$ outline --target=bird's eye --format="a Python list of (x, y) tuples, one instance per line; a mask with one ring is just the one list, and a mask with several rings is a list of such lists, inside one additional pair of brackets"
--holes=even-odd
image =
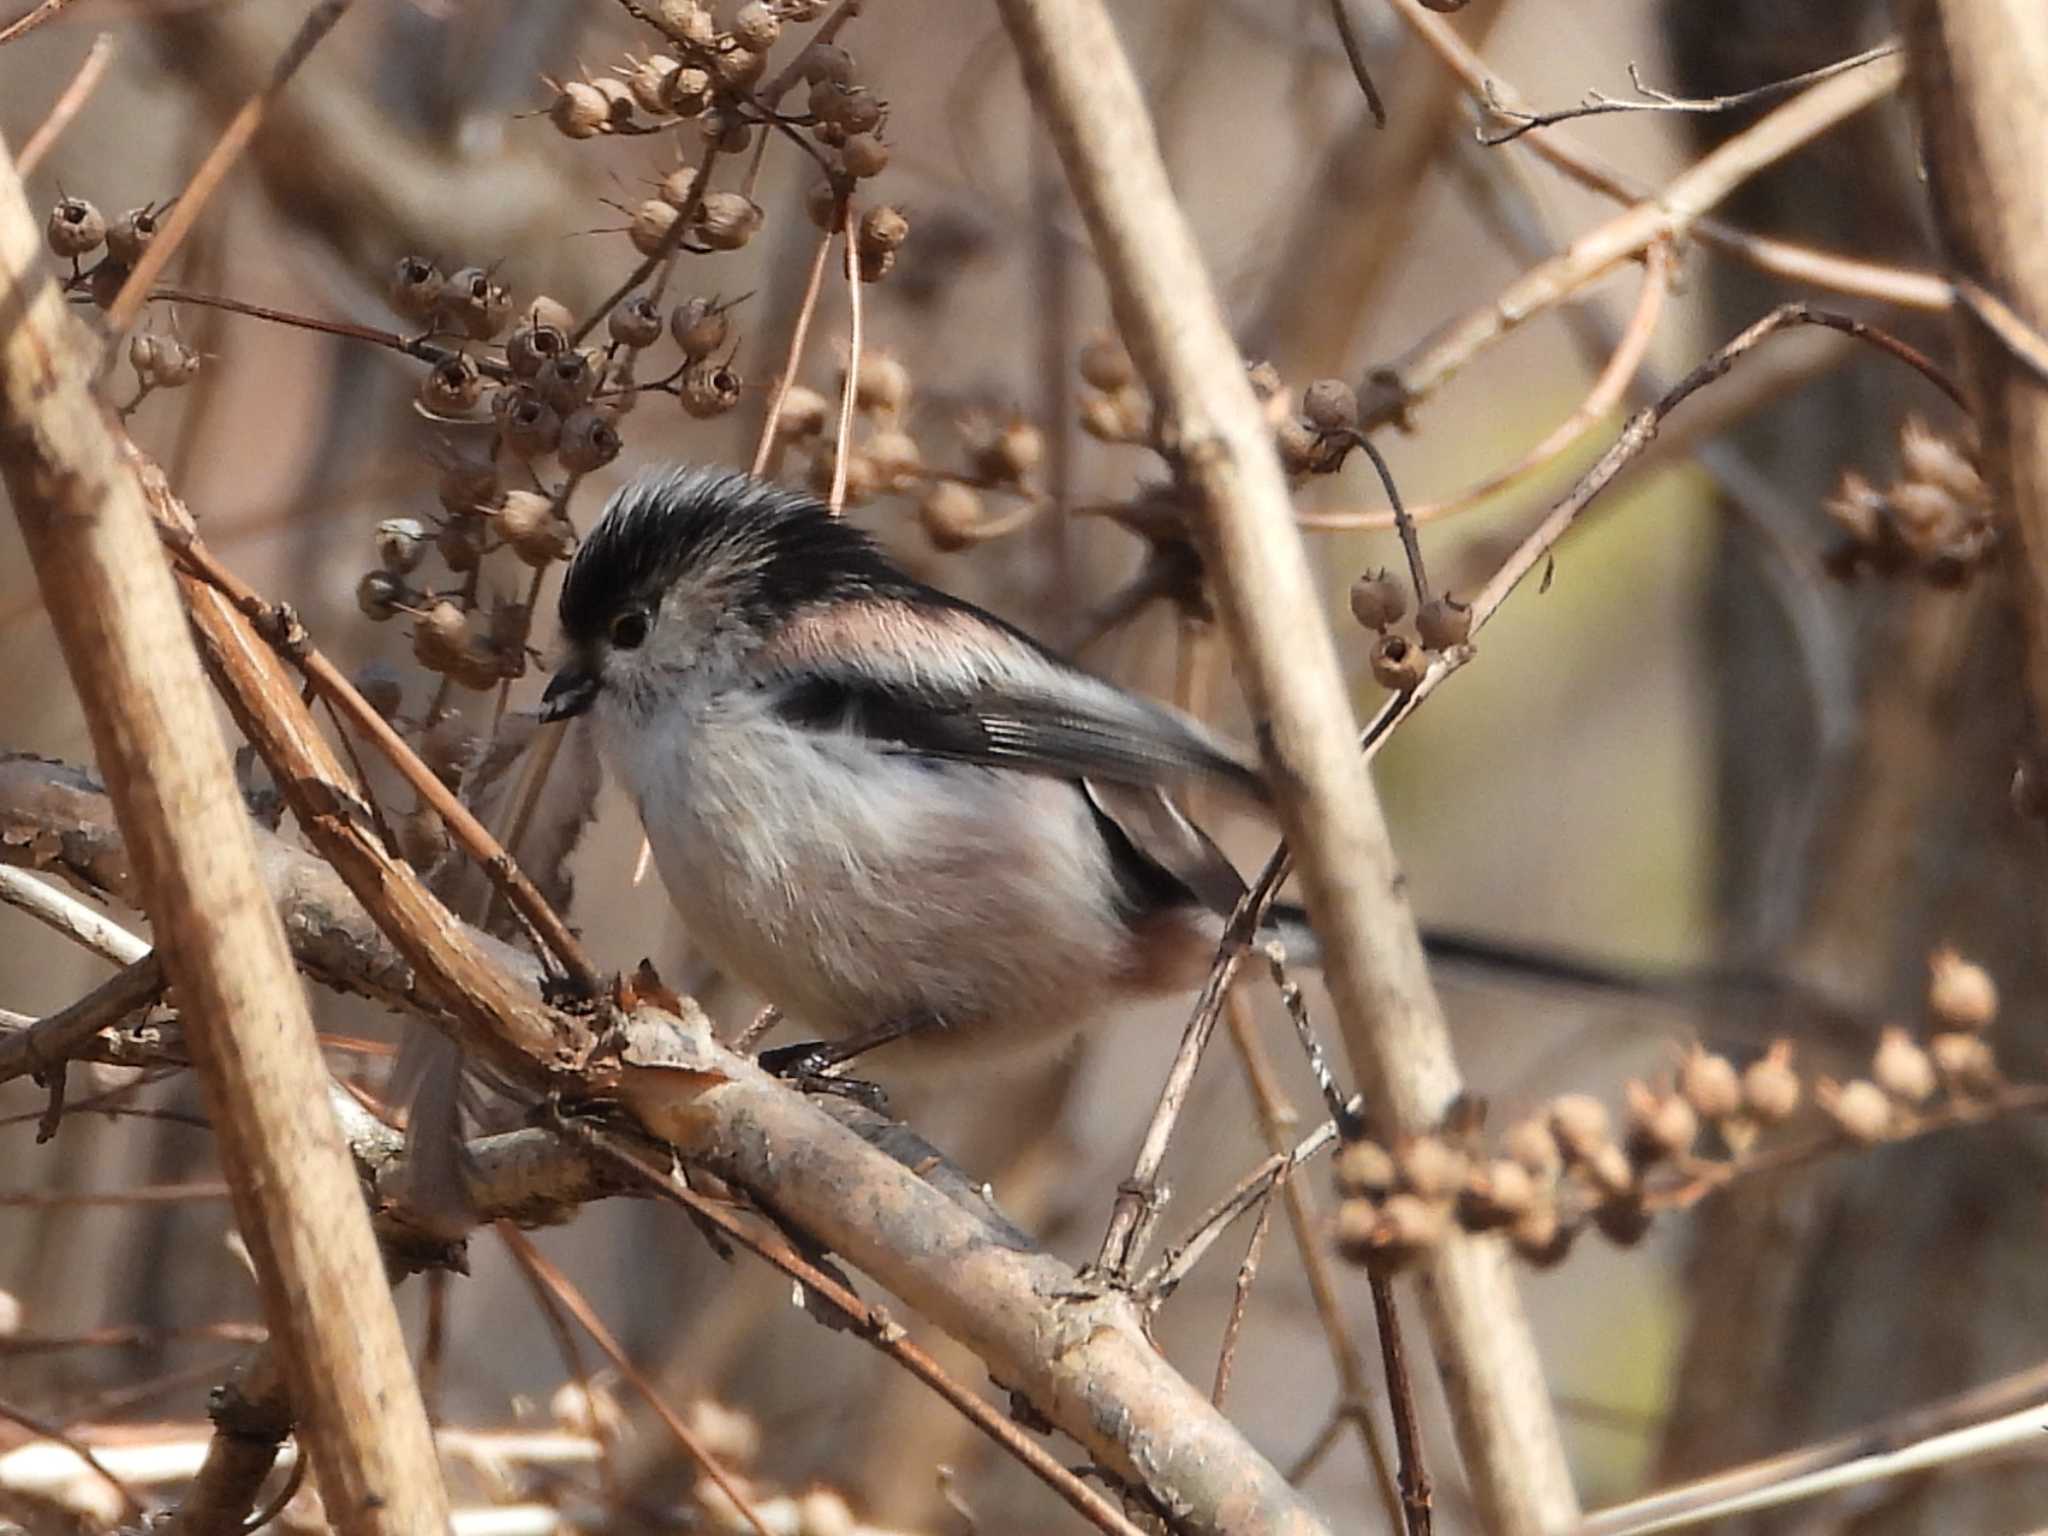
[(617, 648), (626, 650), (637, 649), (646, 639), (650, 629), (650, 617), (644, 610), (632, 609), (615, 616), (610, 625), (609, 636), (612, 644)]

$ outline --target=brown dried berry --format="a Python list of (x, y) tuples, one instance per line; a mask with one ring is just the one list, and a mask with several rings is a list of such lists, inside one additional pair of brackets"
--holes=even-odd
[(533, 491), (516, 490), (507, 493), (495, 517), (499, 531), (518, 558), (529, 567), (539, 569), (566, 557), (576, 542), (573, 527), (549, 497)]
[(175, 389), (190, 383), (201, 367), (201, 355), (177, 337), (138, 333), (130, 341), (129, 352), (130, 361), (145, 388)]
[(430, 542), (428, 530), (419, 520), (411, 518), (392, 518), (380, 522), (375, 530), (374, 545), (383, 568), (394, 575), (403, 576), (416, 570), (424, 559)]
[(1275, 427), (1275, 446), (1283, 471), (1292, 477), (1317, 472), (1325, 456), (1321, 438), (1309, 424), (1300, 418), (1289, 415)]
[(761, 228), (762, 211), (750, 198), (736, 192), (713, 192), (704, 195), (694, 222), (694, 231), (703, 244), (714, 250), (728, 251), (743, 248)]
[(643, 256), (654, 256), (663, 249), (679, 216), (679, 209), (664, 199), (657, 197), (644, 200), (635, 208), (627, 229), (631, 245)]
[(130, 210), (108, 228), (106, 239), (108, 252), (116, 260), (131, 266), (137, 262), (152, 242), (159, 228), (159, 211), (150, 203)]
[(441, 297), (441, 310), (473, 340), (488, 340), (502, 331), (512, 318), (514, 307), (509, 291), (493, 281), (485, 268), (469, 267), (450, 274)]
[(692, 66), (685, 66), (668, 74), (663, 81), (662, 109), (682, 119), (694, 119), (705, 111), (713, 99), (713, 83), (708, 71)]
[(1821, 1108), (1850, 1139), (1863, 1144), (1871, 1144), (1884, 1140), (1891, 1129), (1894, 1111), (1891, 1102), (1876, 1084), (1860, 1079), (1842, 1085), (1824, 1077), (1816, 1086), (1816, 1098)]
[(660, 309), (646, 293), (638, 293), (628, 297), (613, 308), (607, 316), (607, 330), (613, 341), (638, 350), (652, 345), (661, 337), (665, 327)]
[(607, 132), (612, 125), (612, 106), (605, 93), (588, 81), (572, 81), (554, 84), (555, 93), (548, 107), (549, 118), (556, 130), (572, 140), (585, 140)]
[(1999, 1001), (1996, 984), (1984, 968), (1965, 959), (1953, 948), (1943, 946), (1930, 956), (1929, 1008), (1941, 1025), (1955, 1029), (1980, 1030), (1989, 1026), (1997, 1016)]
[(1971, 1095), (1988, 1093), (1999, 1086), (2000, 1076), (1991, 1046), (1980, 1034), (1963, 1031), (1949, 1031), (1932, 1036), (1929, 1050), (1943, 1078), (1956, 1092)]
[(1106, 393), (1114, 393), (1135, 383), (1137, 374), (1128, 353), (1119, 339), (1109, 333), (1097, 333), (1084, 342), (1079, 355), (1079, 370), (1084, 382)]
[(1388, 690), (1398, 692), (1414, 688), (1422, 682), (1428, 667), (1428, 654), (1399, 633), (1387, 632), (1381, 635), (1371, 652), (1370, 665), (1375, 681)]
[(415, 657), (424, 668), (437, 673), (447, 673), (460, 662), (468, 647), (468, 622), (462, 610), (454, 601), (443, 599), (434, 602), (419, 614), (414, 628), (413, 649)]
[(1334, 1171), (1337, 1188), (1341, 1194), (1348, 1196), (1383, 1196), (1395, 1189), (1399, 1173), (1393, 1158), (1384, 1147), (1369, 1139), (1359, 1139), (1346, 1144), (1336, 1157)]
[(436, 364), (422, 379), (418, 393), (419, 406), (430, 416), (455, 417), (466, 415), (474, 409), (482, 398), (484, 382), (475, 362), (465, 354), (456, 353)]
[(685, 411), (693, 417), (706, 419), (722, 415), (737, 405), (741, 397), (741, 378), (729, 366), (706, 359), (688, 366), (680, 383), (680, 398)]
[(864, 445), (864, 454), (875, 465), (881, 489), (888, 491), (901, 491), (921, 480), (923, 463), (921, 453), (915, 440), (906, 433), (894, 429), (875, 433)]
[(1302, 414), (1316, 431), (1323, 434), (1333, 434), (1355, 430), (1359, 417), (1358, 401), (1352, 388), (1341, 379), (1325, 378), (1312, 382), (1303, 393)]
[(927, 537), (935, 548), (943, 552), (954, 552), (968, 547), (975, 542), (974, 533), (982, 520), (981, 499), (971, 488), (953, 481), (941, 481), (933, 484), (921, 499), (919, 507), (920, 522)]
[(1380, 1212), (1371, 1199), (1353, 1198), (1340, 1202), (1334, 1222), (1334, 1239), (1339, 1255), (1350, 1262), (1364, 1265), (1374, 1258), (1374, 1240), (1380, 1224)]
[(1407, 592), (1401, 581), (1384, 567), (1361, 575), (1353, 582), (1349, 595), (1350, 611), (1361, 626), (1375, 630), (1386, 630), (1401, 619), (1407, 611)]
[(1688, 1101), (1678, 1094), (1656, 1091), (1640, 1081), (1632, 1080), (1626, 1084), (1628, 1150), (1638, 1163), (1648, 1165), (1689, 1153), (1699, 1133), (1698, 1115)]
[(817, 229), (827, 232), (837, 231), (841, 227), (844, 211), (840, 193), (831, 181), (814, 183), (805, 196), (805, 214)]
[(776, 436), (786, 441), (816, 436), (822, 432), (830, 416), (830, 406), (823, 395), (805, 386), (793, 384), (785, 393), (775, 427)]
[(674, 41), (698, 48), (709, 48), (717, 38), (717, 28), (709, 12), (699, 0), (660, 0), (652, 18), (656, 26)]
[(396, 669), (386, 662), (375, 661), (363, 664), (351, 680), (356, 690), (377, 714), (388, 721), (397, 718), (403, 707), (403, 681)]
[(687, 361), (696, 361), (723, 349), (728, 339), (730, 329), (726, 311), (711, 300), (695, 296), (678, 304), (670, 316), (670, 331)]
[(385, 622), (396, 615), (409, 596), (404, 583), (390, 571), (379, 569), (366, 572), (358, 582), (355, 595), (359, 610), (373, 622)]
[(571, 412), (563, 421), (557, 451), (562, 467), (573, 473), (587, 473), (611, 462), (621, 450), (622, 442), (616, 427), (608, 413), (588, 406)]
[(668, 81), (681, 67), (680, 61), (668, 54), (656, 53), (642, 61), (628, 60), (629, 67), (621, 73), (639, 109), (651, 115), (666, 115), (672, 110), (668, 104)]
[(75, 260), (99, 248), (107, 237), (107, 225), (103, 215), (92, 203), (82, 198), (63, 197), (54, 205), (46, 221), (45, 238), (51, 252), (58, 257)]
[(403, 256), (395, 263), (387, 289), (387, 296), (393, 309), (407, 319), (423, 323), (431, 319), (441, 306), (445, 280), (436, 264), (420, 256)]
[(802, 79), (811, 86), (825, 81), (837, 85), (849, 85), (856, 77), (855, 60), (848, 50), (841, 46), (829, 43), (812, 43), (805, 48), (798, 61), (798, 66)]
[(705, 144), (723, 153), (736, 153), (746, 150), (752, 142), (753, 128), (745, 118), (731, 108), (712, 106), (696, 119), (699, 136)]
[(766, 60), (765, 53), (735, 41), (708, 54), (707, 63), (714, 80), (723, 89), (733, 92), (743, 92), (754, 86), (765, 72)]
[(888, 165), (890, 156), (888, 147), (873, 133), (851, 133), (840, 151), (840, 162), (848, 175), (856, 179), (869, 179), (882, 173)]
[(534, 379), (534, 389), (545, 402), (564, 416), (580, 407), (590, 399), (601, 377), (603, 358), (601, 353), (571, 349), (557, 354), (544, 365)]
[(1563, 1168), (1563, 1158), (1557, 1139), (1549, 1123), (1542, 1118), (1530, 1117), (1516, 1122), (1503, 1135), (1503, 1148), (1512, 1159), (1540, 1181), (1553, 1180)]
[(1552, 1101), (1549, 1113), (1550, 1126), (1560, 1148), (1570, 1160), (1580, 1163), (1588, 1162), (1600, 1148), (1612, 1144), (1608, 1110), (1598, 1099), (1586, 1094), (1566, 1094)]
[(575, 314), (562, 302), (546, 295), (537, 296), (528, 303), (520, 317), (524, 323), (537, 327), (550, 327), (567, 335), (575, 329), (577, 322)]
[(441, 525), (436, 534), (436, 548), (444, 565), (452, 572), (464, 574), (476, 569), (481, 563), (486, 552), (486, 528), (480, 520), (466, 518), (451, 520)]
[(1470, 1159), (1438, 1136), (1426, 1135), (1409, 1139), (1398, 1150), (1396, 1159), (1405, 1187), (1414, 1194), (1433, 1203), (1453, 1198), (1463, 1185), (1470, 1169)]
[(1373, 1236), (1373, 1264), (1398, 1269), (1425, 1256), (1443, 1241), (1450, 1229), (1449, 1213), (1444, 1206), (1427, 1201), (1414, 1194), (1398, 1193), (1389, 1197), (1380, 1207), (1380, 1222)]
[(1416, 621), (1418, 634), (1425, 646), (1434, 651), (1446, 651), (1465, 644), (1471, 634), (1472, 618), (1470, 607), (1448, 593), (1432, 598), (1418, 608)]
[(1779, 1040), (1772, 1043), (1764, 1055), (1746, 1069), (1742, 1079), (1744, 1104), (1750, 1116), (1762, 1125), (1777, 1125), (1788, 1119), (1796, 1112), (1802, 1097), (1802, 1084), (1791, 1066), (1792, 1048), (1790, 1041)]
[(1711, 1121), (1725, 1120), (1737, 1114), (1742, 1107), (1742, 1087), (1732, 1064), (1725, 1057), (1709, 1053), (1695, 1043), (1687, 1052), (1679, 1069), (1679, 1090), (1702, 1118)]
[(679, 211), (690, 203), (700, 178), (698, 167), (685, 165), (677, 168), (666, 174), (658, 184), (658, 198)]
[(512, 330), (505, 343), (506, 366), (515, 378), (534, 379), (547, 363), (568, 350), (569, 344), (566, 332), (551, 325), (539, 325), (524, 321)]
[(910, 227), (907, 219), (899, 209), (888, 205), (877, 205), (866, 210), (861, 217), (858, 238), (863, 251), (894, 252), (902, 246), (908, 237)]
[(437, 481), (437, 498), (442, 508), (453, 516), (478, 513), (495, 504), (500, 490), (496, 469), (493, 465), (457, 459), (444, 466)]
[(764, 53), (775, 45), (781, 36), (782, 22), (775, 9), (763, 0), (748, 0), (734, 15), (731, 27), (732, 36), (746, 48)]
[(1932, 1096), (1937, 1087), (1936, 1069), (1928, 1054), (1901, 1028), (1893, 1026), (1883, 1030), (1872, 1061), (1872, 1079), (1891, 1097), (1909, 1106), (1919, 1105)]
[(503, 447), (517, 459), (530, 459), (551, 453), (559, 442), (561, 415), (531, 390), (522, 387), (513, 394), (499, 420), (499, 438)]

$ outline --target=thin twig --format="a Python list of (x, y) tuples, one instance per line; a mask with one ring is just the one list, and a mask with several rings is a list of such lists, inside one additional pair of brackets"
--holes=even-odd
[(92, 1447), (72, 1435), (63, 1427), (0, 1399), (0, 1417), (62, 1446), (80, 1459), (118, 1494), (130, 1516), (139, 1520), (147, 1514), (148, 1508), (134, 1491), (103, 1462)]
[(811, 263), (804, 291), (792, 330), (786, 361), (771, 398), (750, 470), (758, 478), (766, 473), (776, 440), (780, 419), (788, 394), (798, 375), (808, 334), (821, 293), (833, 238), (832, 232), (822, 233)]
[(1380, 1336), (1399, 1459), (1399, 1482), (1407, 1536), (1429, 1536), (1432, 1521), (1431, 1484), (1423, 1458), (1416, 1402), (1402, 1339), (1401, 1326), (1389, 1276), (1375, 1269), (1369, 1275), (1376, 1325)]
[[(1220, 1347), (1211, 1400), (1220, 1409), (1224, 1406), (1239, 1339), (1252, 1285), (1256, 1275), (1269, 1230), (1273, 1206), (1272, 1192), (1262, 1202), (1234, 1285), (1232, 1306), (1227, 1318)], [(1286, 1183), (1287, 1174), (1283, 1171), (1280, 1182)]]
[(643, 1398), (684, 1452), (721, 1491), (758, 1536), (774, 1536), (749, 1497), (703, 1441), (622, 1348), (580, 1292), (517, 1228), (507, 1223), (498, 1224), (497, 1235), (517, 1260), (584, 1328), (626, 1382)]
[(1700, 98), (1678, 97), (1646, 85), (1635, 62), (1628, 64), (1629, 78), (1640, 99), (1630, 101), (1609, 97), (1596, 90), (1589, 91), (1582, 105), (1536, 114), (1489, 97), (1488, 109), (1514, 126), (1498, 132), (1478, 131), (1479, 141), (1490, 146), (1505, 144), (1531, 131), (1580, 118), (1624, 112), (1669, 112), (1695, 114), (1714, 114), (1763, 103), (1898, 52), (1901, 45), (1893, 39), (1849, 58), (1739, 92)]
[(1383, 129), (1387, 123), (1386, 109), (1370, 75), (1363, 41), (1352, 9), (1357, 0), (1328, 0), (1331, 16), (1353, 76), (1363, 95), (1376, 127)]
[(836, 435), (836, 447), (828, 507), (835, 516), (844, 511), (853, 439), (853, 427), (863, 346), (863, 310), (858, 256), (856, 248), (854, 206), (849, 195), (839, 200), (840, 234), (843, 241), (844, 268), (848, 287), (849, 319), (848, 356)]
[(272, 101), (348, 9), (350, 0), (319, 0), (288, 44), (265, 86), (243, 104), (194, 174), (172, 202), (169, 213), (127, 277), (106, 316), (106, 324), (115, 344), (109, 347), (109, 356), (120, 354), (119, 339), (134, 320), (158, 278), (260, 126)]
[(25, 36), (52, 19), (70, 4), (72, 0), (41, 0), (31, 10), (15, 20), (0, 27), (0, 46), (4, 46)]
[(1269, 1197), (1280, 1180), (1339, 1139), (1336, 1123), (1326, 1120), (1288, 1152), (1271, 1155), (1239, 1180), (1237, 1184), (1200, 1217), (1186, 1239), (1170, 1247), (1157, 1264), (1133, 1288), (1140, 1296), (1155, 1302), (1173, 1293), (1233, 1221)]
[(20, 910), (115, 965), (130, 966), (149, 954), (152, 946), (98, 911), (26, 871), (10, 866), (0, 866), (0, 902)]
[(25, 143), (16, 161), (18, 173), (25, 179), (33, 173), (67, 127), (81, 110), (102, 79), (114, 56), (115, 40), (113, 33), (101, 33), (95, 39), (73, 77), (56, 99), (47, 115)]

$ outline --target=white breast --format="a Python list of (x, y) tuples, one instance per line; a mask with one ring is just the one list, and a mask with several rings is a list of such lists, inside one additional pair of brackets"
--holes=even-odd
[(599, 705), (600, 742), (639, 807), (661, 876), (691, 935), (719, 964), (813, 1030), (844, 1033), (914, 1017), (933, 1016), (956, 1043), (987, 1049), (1071, 1032), (1129, 989), (1134, 967), (1127, 930), (1115, 905), (1109, 856), (1079, 787), (1067, 781), (920, 759), (857, 736), (797, 730), (773, 717), (759, 693), (731, 691), (663, 711), (662, 721), (645, 729)]

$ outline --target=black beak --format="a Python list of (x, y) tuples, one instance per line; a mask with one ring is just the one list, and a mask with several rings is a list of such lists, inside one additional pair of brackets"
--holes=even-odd
[(539, 717), (543, 723), (568, 719), (585, 713), (595, 701), (600, 685), (596, 675), (569, 662), (554, 674), (543, 695)]

